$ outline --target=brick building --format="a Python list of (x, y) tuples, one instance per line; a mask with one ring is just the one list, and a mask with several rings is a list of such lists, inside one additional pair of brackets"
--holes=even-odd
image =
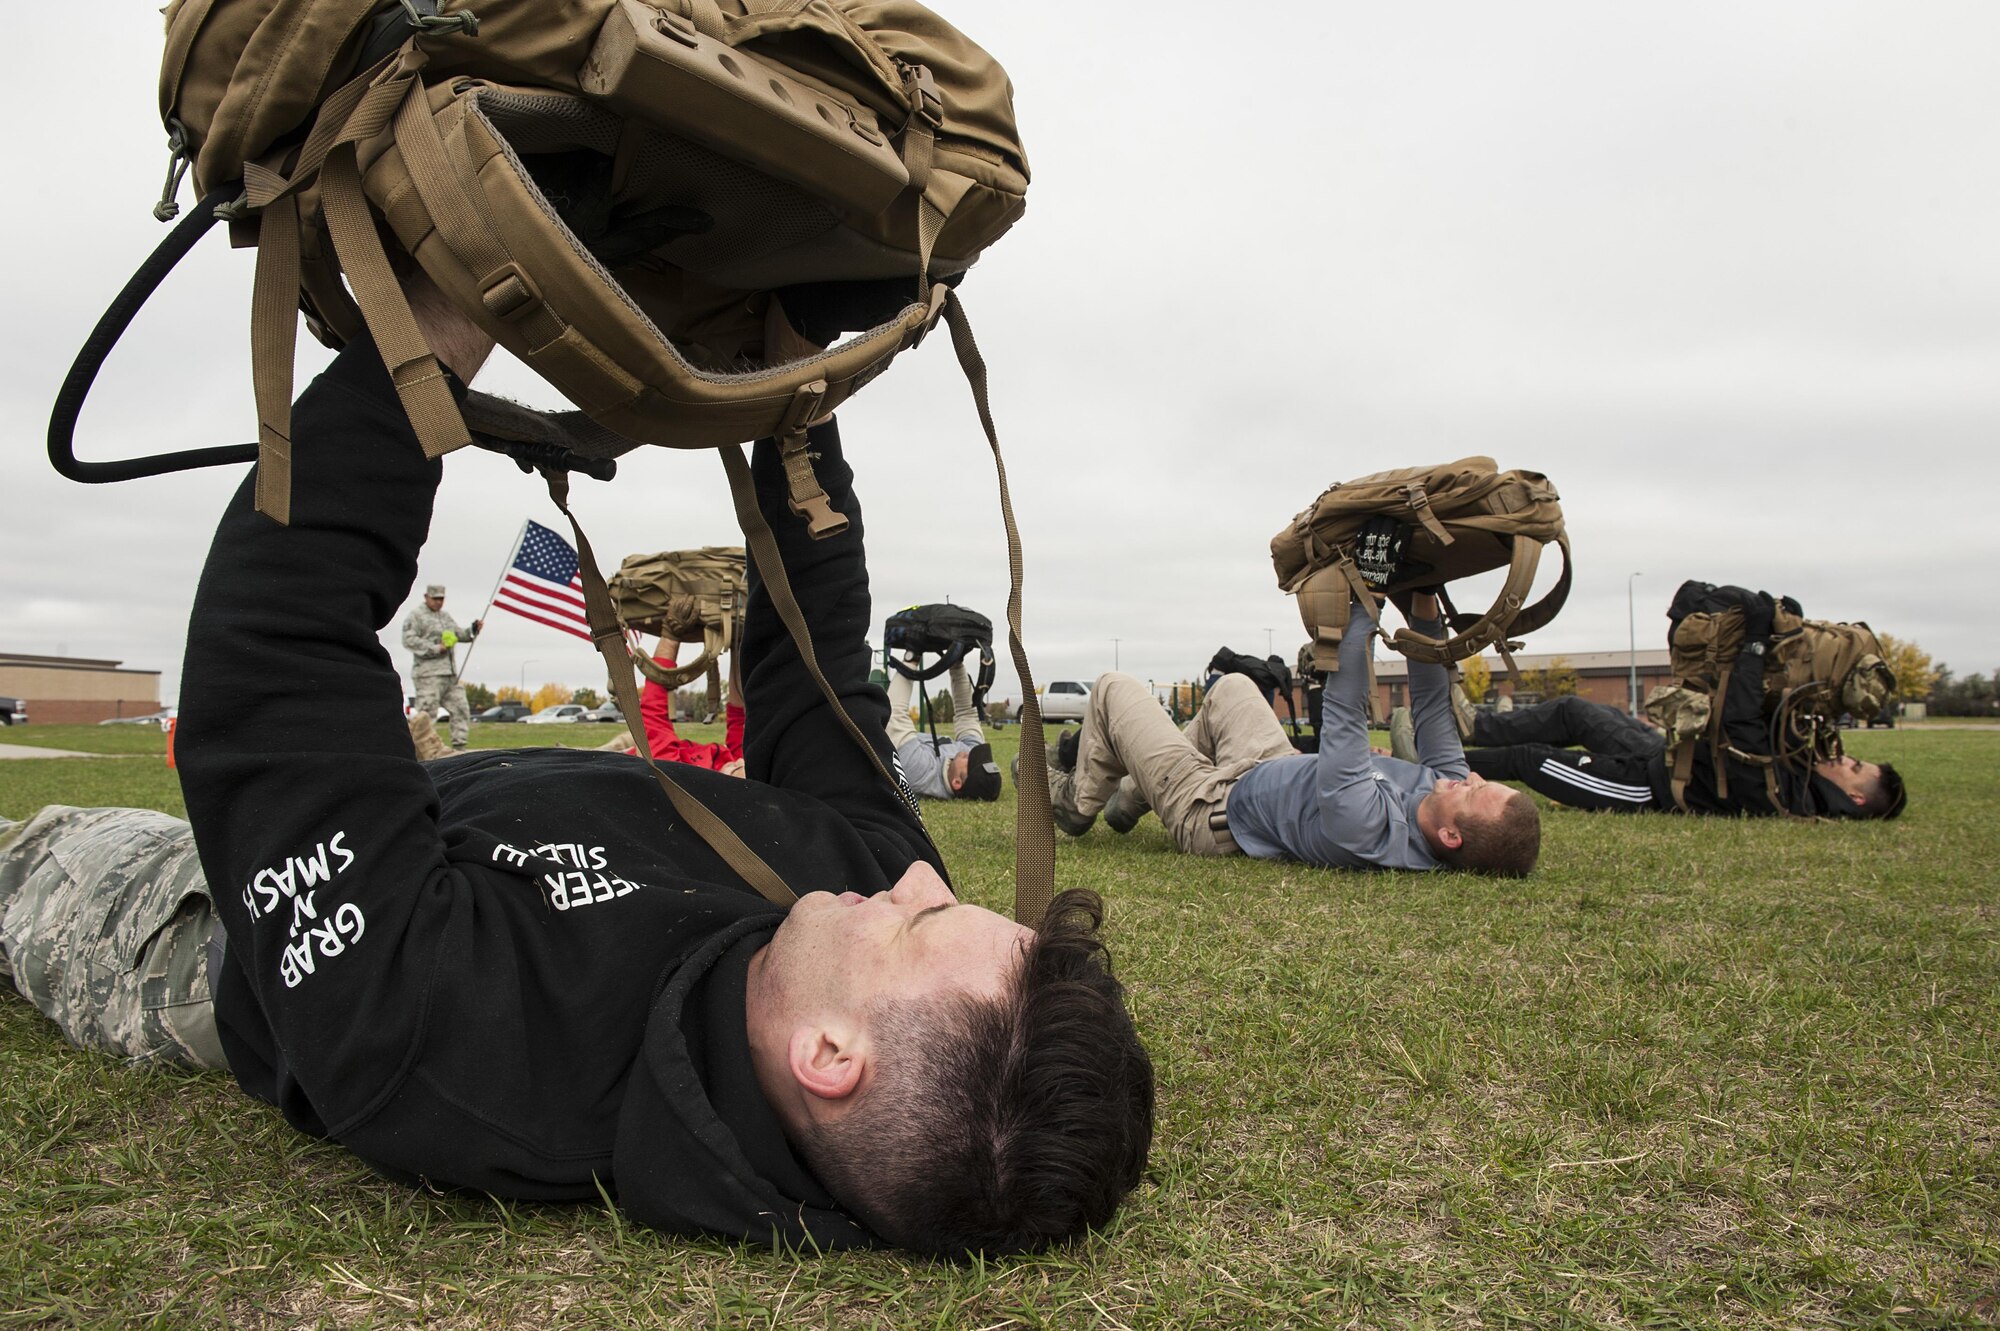
[[(1578, 696), (1624, 709), (1628, 706), (1630, 673), (1633, 657), (1626, 651), (1551, 654), (1516, 654), (1516, 661), (1523, 673), (1543, 669), (1560, 660), (1576, 673)], [(1385, 710), (1407, 703), (1407, 660), (1392, 653), (1376, 664), (1378, 702)], [(1670, 681), (1669, 653), (1663, 648), (1637, 651), (1638, 698), (1642, 704), (1651, 687)], [(1493, 679), (1485, 701), (1515, 696), (1515, 684), (1503, 661), (1490, 653), (1485, 658)], [(1539, 700), (1523, 696), (1522, 702)]]
[(91, 724), (114, 717), (141, 715), (161, 711), (159, 692), (160, 671), (123, 669), (120, 661), (4, 653), (0, 653), (0, 695), (25, 700), (31, 724)]
[[(1553, 654), (1518, 653), (1515, 660), (1524, 673), (1548, 667), (1559, 660), (1577, 674), (1577, 696), (1623, 709), (1628, 705), (1632, 656), (1624, 651)], [(1391, 651), (1376, 660), (1377, 702), (1382, 716), (1407, 702), (1407, 660)], [(1648, 649), (1636, 653), (1639, 698), (1641, 704), (1652, 687), (1670, 682), (1669, 655), (1665, 649)], [(1492, 675), (1486, 702), (1515, 697), (1515, 684), (1503, 661), (1491, 653), (1484, 658)], [(1305, 717), (1305, 687), (1302, 682), (1294, 689), (1299, 716)], [(1540, 699), (1525, 695), (1518, 701), (1529, 702)], [(1275, 708), (1283, 716), (1282, 703)]]

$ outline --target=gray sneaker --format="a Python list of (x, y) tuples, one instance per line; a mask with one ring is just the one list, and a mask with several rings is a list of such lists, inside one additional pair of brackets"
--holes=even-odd
[(1119, 834), (1129, 833), (1150, 810), (1150, 806), (1129, 777), (1121, 781), (1104, 807), (1103, 816), (1106, 825)]
[(1048, 773), (1050, 794), (1054, 826), (1068, 836), (1079, 837), (1087, 833), (1095, 821), (1095, 815), (1083, 815), (1075, 808), (1074, 773), (1051, 763)]
[(1408, 707), (1397, 707), (1391, 713), (1389, 723), (1390, 745), (1393, 756), (1412, 763), (1420, 762), (1416, 746), (1412, 714)]

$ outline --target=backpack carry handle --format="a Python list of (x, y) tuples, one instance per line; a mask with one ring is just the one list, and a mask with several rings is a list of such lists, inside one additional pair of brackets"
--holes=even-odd
[(76, 457), (74, 435), (82, 407), (102, 366), (137, 313), (167, 276), (221, 216), (220, 210), (243, 193), (242, 181), (233, 181), (210, 191), (166, 236), (112, 301), (77, 355), (56, 398), (49, 425), (48, 453), (55, 470), (68, 479), (89, 484), (109, 483), (200, 468), (254, 461), (259, 451), (256, 444), (217, 446), (115, 461), (89, 462)]

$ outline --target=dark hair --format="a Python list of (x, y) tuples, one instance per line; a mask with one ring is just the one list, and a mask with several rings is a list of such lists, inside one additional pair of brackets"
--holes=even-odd
[(1442, 862), (1451, 867), (1495, 876), (1525, 877), (1538, 862), (1541, 826), (1538, 807), (1526, 793), (1516, 790), (1494, 816), (1460, 820), (1462, 842), (1456, 849), (1442, 847), (1433, 841), (1432, 848)]
[(1104, 911), (1097, 894), (1071, 889), (1054, 899), (1008, 996), (990, 1001), (954, 994), (933, 1001), (887, 1003), (869, 1014), (875, 1042), (888, 1051), (863, 1099), (838, 1120), (809, 1129), (802, 1144), (814, 1173), (879, 1236), (907, 1249), (949, 1256), (1033, 1251), (1105, 1224), (1141, 1177), (1152, 1136), (1154, 1088), (1152, 1065), (1134, 1030), (1104, 946), (1096, 936)]
[(1854, 816), (1869, 819), (1894, 819), (1906, 809), (1907, 795), (1903, 781), (1891, 764), (1880, 764), (1878, 779), (1869, 786), (1860, 805), (1855, 808)]

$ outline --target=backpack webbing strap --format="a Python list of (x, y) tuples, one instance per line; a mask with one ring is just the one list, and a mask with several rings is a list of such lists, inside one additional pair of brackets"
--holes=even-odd
[(1015, 920), (1034, 928), (1039, 925), (1053, 898), (1055, 863), (1054, 828), (1047, 773), (1046, 740), (1032, 674), (1021, 639), (1023, 559), (1001, 450), (989, 405), (986, 368), (956, 292), (945, 295), (944, 312), (960, 364), (970, 386), (995, 463), (1003, 521), (1007, 536), (1010, 571), (1010, 588), (1007, 612), (1010, 652), (1023, 689), (1021, 761), (1017, 785), (1016, 884)]
[[(1712, 762), (1715, 774), (1715, 785), (1718, 798), (1727, 798), (1728, 784), (1726, 768), (1723, 760), (1725, 746), (1722, 708), (1718, 707), (1712, 714), (1709, 732)], [(1729, 685), (1735, 662), (1734, 658), (1722, 665), (1713, 695), (1714, 699), (1726, 705)]]
[(282, 525), (289, 525), (291, 503), (291, 407), (301, 265), (298, 200), (289, 192), (265, 206), (260, 217), (258, 251), (254, 279), (251, 325), (254, 395), (258, 416), (258, 460), (255, 470), (254, 509)]
[[(632, 658), (606, 584), (589, 543), (568, 504), (568, 478), (564, 472), (544, 468), (543, 475), (553, 502), (569, 521), (575, 537), (587, 614), (595, 646), (606, 664), (610, 684), (621, 709), (628, 718), (641, 717), (633, 675)], [(653, 758), (643, 725), (627, 726), (641, 757), (649, 763), (674, 809), (738, 876), (775, 905), (790, 906), (798, 897), (775, 871), (740, 839), (728, 825), (669, 776), (663, 764)]]
[(1691, 779), (1696, 737), (1690, 737), (1681, 741), (1675, 748), (1670, 786), (1675, 804), (1682, 813), (1690, 812), (1686, 796), (1686, 792)]
[(567, 329), (561, 319), (534, 292), (502, 239), (489, 224), (463, 172), (463, 160), (448, 153), (420, 85), (402, 103), (396, 119), (395, 138), (416, 191), (444, 243), (462, 268), (475, 277), (484, 307), (492, 317), (518, 324), (530, 345), (539, 349), (561, 338)]
[(258, 461), (254, 493), (254, 509), (282, 525), (289, 525), (291, 489), (291, 408), (302, 268), (301, 218), (296, 191), (321, 173), (327, 154), (361, 135), (348, 133), (378, 124), (415, 80), (402, 77), (371, 86), (372, 73), (355, 78), (326, 100), (289, 176), (260, 161), (244, 163), (244, 201), (260, 212), (251, 324), (253, 383), (259, 423)]
[(324, 211), (339, 257), (407, 416), (426, 456), (433, 459), (472, 442), (442, 369), (416, 323), (400, 284), (390, 267), (363, 191), (353, 142), (344, 140), (330, 153), (320, 175)]
[[(1435, 639), (1408, 628), (1400, 628), (1388, 639), (1390, 646), (1412, 660), (1443, 665), (1504, 640), (1518, 620), (1537, 571), (1542, 543), (1531, 537), (1516, 534), (1506, 580), (1488, 611), (1446, 639)], [(1566, 582), (1557, 589), (1566, 598), (1568, 588)], [(1534, 608), (1539, 612), (1556, 591)], [(1553, 619), (1554, 609), (1550, 609), (1547, 616)]]

